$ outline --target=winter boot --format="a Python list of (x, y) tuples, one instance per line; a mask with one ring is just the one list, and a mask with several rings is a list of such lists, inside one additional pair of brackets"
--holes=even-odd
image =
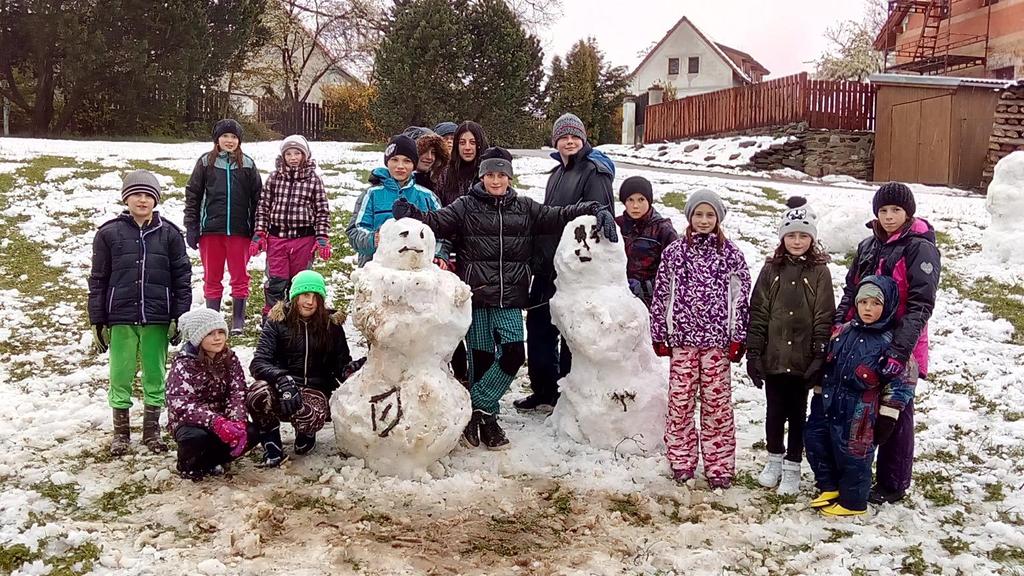
[(870, 503), (878, 505), (883, 504), (893, 504), (902, 500), (905, 495), (905, 491), (890, 491), (876, 483), (871, 488), (868, 499)]
[(825, 508), (821, 508), (820, 510), (825, 516), (840, 517), (844, 517), (864, 515), (867, 510), (850, 510), (837, 503)]
[(777, 495), (794, 495), (799, 493), (799, 485), (801, 477), (801, 462), (782, 461), (782, 476), (777, 491)]
[(239, 336), (244, 333), (244, 329), (246, 305), (246, 298), (233, 298), (232, 317), (232, 326), (230, 332), (232, 336)]
[(287, 456), (283, 451), (283, 444), (281, 439), (280, 428), (277, 426), (271, 430), (260, 433), (260, 442), (264, 449), (264, 455), (263, 460), (258, 466), (264, 468), (270, 468), (277, 467), (287, 460)]
[(162, 453), (168, 450), (167, 444), (161, 439), (160, 428), (160, 421), (161, 407), (146, 405), (144, 409), (143, 432), (143, 437), (142, 442), (152, 453)]
[(474, 410), (470, 420), (463, 433), (461, 439), (461, 443), (467, 447), (472, 448), (480, 447), (480, 432), (481, 416), (482, 412)]
[(810, 508), (825, 508), (833, 505), (840, 495), (838, 491), (823, 491), (809, 503)]
[(783, 460), (783, 454), (775, 454), (769, 453), (768, 457), (768, 461), (763, 470), (758, 477), (758, 483), (762, 486), (768, 488), (774, 487), (778, 484), (782, 474)]
[(488, 450), (503, 450), (508, 447), (509, 442), (504, 432), (499, 425), (495, 414), (490, 414), (480, 410), (475, 410), (474, 414), (480, 414), (480, 421), (479, 430), (480, 440)]
[(296, 432), (294, 451), (296, 455), (304, 455), (312, 451), (316, 444), (316, 434), (308, 435)]
[(723, 490), (731, 488), (732, 484), (732, 479), (728, 477), (709, 477), (707, 480), (710, 488), (713, 490), (718, 489), (723, 489)]
[(114, 431), (112, 440), (109, 448), (111, 456), (118, 457), (122, 456), (128, 453), (130, 449), (130, 428), (129, 409), (113, 408), (113, 423)]
[(686, 484), (689, 481), (694, 478), (694, 471), (687, 469), (673, 469), (672, 473), (673, 475), (673, 479), (677, 484), (682, 485)]
[(551, 413), (554, 409), (555, 401), (543, 398), (535, 393), (525, 397), (514, 401), (513, 404), (516, 409), (521, 412), (535, 411), (547, 413)]
[(207, 308), (214, 310), (219, 312), (221, 308), (221, 298), (206, 298), (205, 302)]

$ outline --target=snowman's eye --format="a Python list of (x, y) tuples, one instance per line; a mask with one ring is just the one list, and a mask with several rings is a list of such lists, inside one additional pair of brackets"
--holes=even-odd
[(422, 229), (420, 233), (420, 238), (423, 239), (425, 239), (425, 235)]
[(403, 238), (407, 238), (409, 234), (409, 231), (403, 231), (398, 235)]

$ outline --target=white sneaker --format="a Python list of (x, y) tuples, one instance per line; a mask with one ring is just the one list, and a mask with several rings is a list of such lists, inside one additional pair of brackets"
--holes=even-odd
[(762, 486), (768, 488), (775, 487), (779, 482), (782, 473), (783, 459), (783, 454), (773, 454), (769, 453), (768, 457), (768, 461), (763, 470), (758, 477), (758, 483)]
[(795, 495), (799, 493), (799, 487), (801, 476), (801, 463), (797, 462), (792, 462), (787, 460), (782, 462), (782, 476), (777, 490), (777, 494), (782, 495)]

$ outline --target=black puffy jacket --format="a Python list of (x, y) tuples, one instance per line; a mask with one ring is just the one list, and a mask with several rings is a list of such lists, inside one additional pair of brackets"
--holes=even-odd
[[(548, 206), (568, 206), (581, 202), (594, 201), (614, 213), (614, 199), (612, 189), (614, 174), (614, 165), (610, 159), (598, 150), (594, 150), (589, 143), (584, 143), (583, 148), (569, 158), (567, 164), (562, 164), (559, 153), (555, 152), (551, 154), (552, 158), (560, 162), (550, 176), (546, 187), (544, 204)], [(533, 262), (534, 273), (539, 275), (554, 276), (553, 259), (560, 237), (561, 229), (551, 231), (537, 239), (537, 249)]]
[(221, 152), (213, 166), (208, 166), (208, 155), (204, 154), (197, 162), (186, 185), (185, 196), (184, 224), (187, 230), (198, 230), (200, 235), (211, 234), (240, 235), (249, 238), (253, 235), (256, 210), (262, 190), (262, 179), (252, 159), (243, 154), (243, 164), (240, 168), (227, 153)]
[(310, 348), (304, 334), (292, 339), (286, 321), (290, 303), (280, 301), (272, 308), (262, 328), (250, 367), (250, 372), (254, 379), (261, 380), (274, 384), (283, 376), (291, 376), (298, 385), (317, 389), (329, 396), (345, 376), (345, 368), (352, 361), (343, 326), (345, 318), (343, 313), (330, 311), (329, 344), (326, 350)]
[(531, 273), (530, 261), (534, 253), (535, 237), (540, 234), (560, 233), (567, 222), (581, 215), (596, 214), (602, 206), (595, 202), (586, 202), (563, 207), (545, 206), (515, 192), (510, 187), (505, 195), (497, 197), (488, 194), (481, 183), (476, 183), (468, 194), (459, 198), (439, 211), (423, 213), (419, 216), (439, 237), (454, 240), (454, 250), (458, 254), (457, 274), (473, 290), (473, 305), (482, 307), (527, 308)]
[(155, 212), (148, 224), (141, 228), (127, 211), (100, 226), (94, 238), (91, 273), (89, 279), (88, 315), (92, 324), (113, 325), (166, 324), (188, 311), (192, 304), (191, 277), (192, 269), (181, 230)]

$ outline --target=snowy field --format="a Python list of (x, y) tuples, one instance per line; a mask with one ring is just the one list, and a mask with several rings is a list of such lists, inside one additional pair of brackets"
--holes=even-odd
[[(586, 447), (557, 436), (541, 415), (517, 415), (510, 403), (527, 389), (524, 371), (504, 400), (502, 421), (513, 445), (500, 454), (459, 448), (432, 469), (433, 478), (397, 480), (373, 474), (360, 461), (336, 455), (329, 426), (315, 452), (271, 471), (257, 470), (251, 457), (234, 466), (230, 476), (194, 484), (174, 476), (174, 454), (152, 455), (135, 443), (131, 456), (113, 462), (105, 453), (112, 427), (106, 399), (106, 357), (92, 352), (85, 305), (91, 241), (96, 226), (119, 211), (120, 174), (135, 167), (158, 171), (164, 186), (163, 215), (181, 223), (186, 175), (209, 144), (155, 144), (0, 139), (0, 439), (0, 574), (242, 574), (246, 575), (395, 574), (687, 575), (694, 574), (1024, 574), (1024, 338), (1010, 322), (1021, 323), (1022, 271), (996, 262), (980, 251), (989, 219), (982, 198), (918, 191), (918, 212), (936, 227), (944, 260), (943, 282), (932, 323), (932, 378), (918, 387), (916, 480), (905, 502), (852, 520), (827, 520), (805, 507), (814, 490), (806, 467), (800, 497), (785, 498), (758, 487), (755, 478), (763, 463), (764, 395), (749, 384), (741, 365), (733, 371), (738, 441), (738, 477), (734, 489), (710, 492), (703, 480), (681, 488), (669, 480), (667, 462), (658, 454), (633, 456)], [(616, 180), (641, 173), (653, 181), (659, 208), (682, 229), (680, 211), (686, 192), (700, 185), (718, 189), (730, 207), (725, 229), (743, 250), (754, 275), (776, 242), (775, 224), (788, 194), (805, 194), (822, 218), (821, 231), (834, 253), (833, 276), (837, 286), (870, 211), (871, 187), (766, 183), (621, 169)], [(313, 143), (332, 201), (335, 245), (343, 257), (321, 267), (337, 306), (347, 303), (352, 256), (343, 239), (343, 225), (370, 169), (381, 161), (381, 153), (342, 143)], [(542, 196), (550, 159), (517, 159), (519, 186), (536, 199)], [(264, 171), (272, 166), (275, 143), (242, 145)], [(255, 335), (253, 326), (233, 344), (247, 366)], [(253, 260), (255, 312), (263, 258)], [(202, 299), (198, 257), (195, 253), (194, 302)], [(132, 410), (136, 443), (140, 435), (141, 403)]]

